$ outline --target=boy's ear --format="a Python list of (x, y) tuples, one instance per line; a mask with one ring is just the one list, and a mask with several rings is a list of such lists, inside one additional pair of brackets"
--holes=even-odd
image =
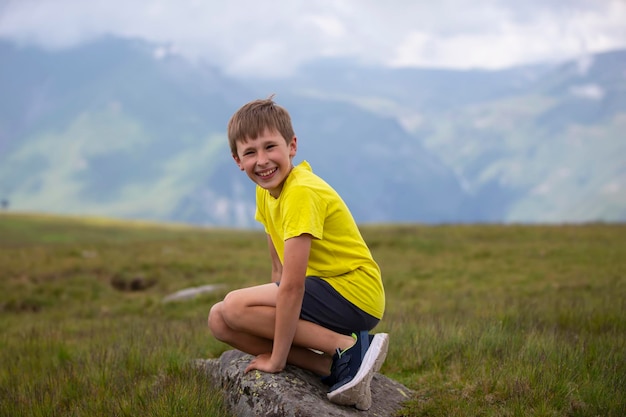
[(232, 156), (237, 165), (241, 171), (244, 171), (244, 168), (238, 156), (233, 154)]
[(296, 155), (297, 151), (297, 138), (298, 137), (294, 136), (289, 144), (289, 154), (292, 158)]

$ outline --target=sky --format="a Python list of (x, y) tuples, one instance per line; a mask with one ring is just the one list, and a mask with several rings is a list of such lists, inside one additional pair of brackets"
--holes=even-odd
[(319, 58), (351, 58), (363, 63), (393, 67), (469, 68), (500, 69), (518, 65), (578, 58), (591, 53), (626, 48), (626, 0), (330, 0), (302, 1), (292, 0), (19, 0), (0, 0), (0, 39), (11, 40), (21, 45), (36, 45), (51, 49), (67, 48), (108, 35), (143, 39), (155, 43), (155, 57), (178, 54), (195, 61), (207, 62), (234, 76), (279, 77), (290, 74), (301, 65)]

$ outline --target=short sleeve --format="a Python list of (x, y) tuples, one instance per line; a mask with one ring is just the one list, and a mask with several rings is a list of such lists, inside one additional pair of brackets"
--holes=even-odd
[(256, 191), (256, 199), (255, 220), (263, 225), (266, 233), (268, 232), (267, 223), (265, 213), (265, 205), (264, 200), (263, 189), (257, 186)]
[(304, 234), (310, 234), (316, 239), (322, 239), (323, 235), (324, 225), (327, 213), (327, 203), (320, 195), (310, 188), (302, 186), (297, 186), (290, 189), (286, 197), (283, 209), (283, 231), (285, 240), (294, 237)]

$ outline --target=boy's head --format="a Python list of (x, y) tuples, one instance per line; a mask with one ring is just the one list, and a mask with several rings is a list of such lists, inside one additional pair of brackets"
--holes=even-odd
[(240, 142), (254, 139), (263, 134), (266, 130), (278, 132), (285, 140), (288, 145), (291, 142), (295, 135), (292, 125), (290, 116), (287, 110), (275, 103), (272, 94), (269, 98), (255, 100), (244, 105), (230, 118), (228, 125), (228, 138), (232, 156), (237, 157), (237, 143)]

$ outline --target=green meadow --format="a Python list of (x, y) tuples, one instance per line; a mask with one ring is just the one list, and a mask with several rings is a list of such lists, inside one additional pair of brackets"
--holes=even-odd
[[(381, 372), (415, 391), (399, 415), (411, 416), (625, 416), (626, 405), (626, 225), (590, 224), (586, 225), (366, 225), (361, 230), (382, 269), (387, 293), (387, 312), (377, 330), (391, 333), (390, 352)], [(267, 282), (271, 270), (263, 232), (204, 228), (108, 220), (0, 213), (0, 416), (229, 416), (219, 393), (192, 365), (193, 358), (215, 358), (230, 347), (213, 340), (205, 325), (209, 308), (231, 288)], [(182, 302), (162, 303), (164, 297), (178, 290), (206, 284), (226, 284), (222, 291)]]

